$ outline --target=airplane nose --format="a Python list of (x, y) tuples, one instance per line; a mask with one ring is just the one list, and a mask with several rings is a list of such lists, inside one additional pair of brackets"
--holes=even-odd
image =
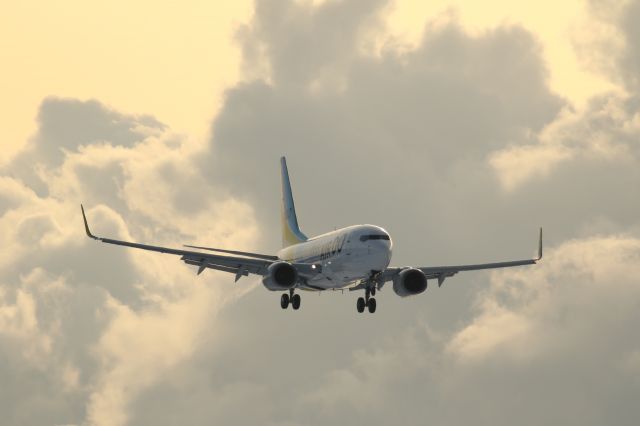
[(384, 269), (385, 268), (389, 265), (391, 259), (392, 247), (392, 242), (390, 238), (389, 240), (385, 241), (384, 242), (384, 250), (380, 251), (380, 261), (385, 264), (384, 265)]
[(384, 235), (385, 234), (387, 238), (385, 240), (381, 240), (388, 246), (390, 252), (393, 246), (393, 242), (388, 232), (384, 231)]

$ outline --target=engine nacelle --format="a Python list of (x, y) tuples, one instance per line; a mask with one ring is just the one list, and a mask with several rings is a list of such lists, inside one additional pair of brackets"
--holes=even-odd
[(279, 291), (291, 289), (295, 286), (298, 280), (298, 270), (288, 262), (282, 261), (273, 263), (268, 268), (268, 272), (263, 279), (263, 283), (266, 288), (273, 291)]
[(396, 294), (401, 297), (405, 297), (419, 294), (424, 292), (427, 288), (427, 279), (425, 275), (421, 270), (413, 268), (406, 268), (397, 275), (393, 281), (393, 289)]

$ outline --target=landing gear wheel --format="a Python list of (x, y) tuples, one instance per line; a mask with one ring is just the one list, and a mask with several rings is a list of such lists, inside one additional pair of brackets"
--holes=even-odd
[(365, 300), (363, 297), (359, 297), (357, 301), (357, 311), (360, 313), (364, 312), (366, 304)]
[(376, 310), (376, 301), (374, 298), (370, 298), (368, 301), (367, 306), (370, 313), (374, 313)]
[(299, 294), (294, 294), (291, 299), (292, 306), (294, 310), (295, 310), (299, 309), (301, 302), (301, 298)]
[(288, 307), (290, 300), (289, 295), (285, 293), (286, 294), (282, 294), (280, 304), (281, 302), (281, 307), (282, 309), (286, 309)]

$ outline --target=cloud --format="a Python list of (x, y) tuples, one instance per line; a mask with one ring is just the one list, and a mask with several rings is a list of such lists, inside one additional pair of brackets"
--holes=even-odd
[[(198, 346), (198, 340), (211, 323), (223, 300), (219, 295), (201, 286), (173, 303), (160, 300), (159, 306), (152, 311), (137, 312), (111, 299), (107, 305), (108, 309), (114, 312), (114, 319), (109, 325), (93, 350), (98, 358), (101, 367), (96, 382), (96, 388), (92, 391), (88, 407), (88, 419), (91, 424), (127, 424), (128, 405), (138, 393), (152, 385), (161, 378), (163, 372), (189, 357)], [(137, 349), (132, 354), (132, 347)]]
[(39, 129), (19, 155), (8, 165), (8, 172), (15, 176), (18, 176), (40, 194), (47, 189), (44, 181), (48, 169), (60, 166), (65, 157), (65, 152), (74, 151), (80, 146), (101, 142), (109, 142), (121, 146), (130, 146), (153, 133), (160, 134), (166, 126), (149, 116), (133, 116), (122, 114), (110, 109), (94, 100), (84, 101), (72, 99), (60, 99), (51, 97), (42, 101), (37, 120)]
[(541, 421), (556, 424), (599, 424), (602, 420), (615, 418), (618, 424), (633, 424), (639, 412), (630, 395), (638, 392), (636, 364), (638, 340), (634, 339), (640, 293), (635, 279), (640, 253), (640, 240), (629, 236), (613, 235), (569, 241), (549, 251), (546, 260), (534, 270), (509, 270), (493, 273), (491, 287), (477, 296), (478, 312), (474, 319), (452, 333), (438, 334), (422, 323), (417, 323), (369, 348), (353, 351), (350, 363), (325, 372), (319, 385), (306, 391), (299, 400), (304, 406), (304, 416), (314, 424), (327, 420), (360, 423), (386, 424), (394, 419), (405, 424), (424, 424), (425, 419), (434, 423), (463, 424), (473, 419), (476, 424), (511, 424), (516, 418), (520, 424), (537, 424)]
[(539, 146), (515, 146), (492, 154), (489, 161), (498, 174), (504, 188), (508, 190), (512, 190), (523, 183), (532, 178), (539, 177), (547, 177), (556, 164), (561, 162), (571, 157), (571, 151), (561, 146), (547, 145)]
[(98, 234), (166, 244), (203, 239), (237, 247), (245, 245), (256, 235), (250, 207), (214, 193), (190, 166), (192, 150), (151, 117), (132, 117), (114, 111), (97, 102), (49, 98), (43, 104), (39, 114), (39, 130), (30, 147), (18, 156), (18, 160), (5, 168), (0, 183), (0, 233), (2, 240), (2, 265), (0, 277), (0, 331), (3, 385), (2, 411), (8, 424), (38, 423), (115, 425), (128, 423), (130, 401), (160, 377), (164, 371), (193, 354), (202, 335), (224, 303), (242, 293), (231, 290), (222, 295), (213, 284), (216, 274), (196, 280), (194, 272), (178, 260), (99, 245), (85, 236), (78, 204), (84, 201), (93, 231)]
[[(480, 359), (488, 355), (511, 358), (515, 360), (537, 358), (568, 349), (578, 352), (585, 349), (582, 345), (590, 345), (594, 335), (605, 335), (615, 343), (603, 351), (624, 351), (635, 344), (624, 337), (632, 330), (624, 330), (635, 315), (635, 305), (640, 297), (633, 278), (637, 266), (635, 260), (640, 254), (640, 241), (632, 237), (611, 235), (581, 240), (572, 240), (549, 252), (543, 267), (530, 271), (503, 271), (494, 273), (492, 286), (480, 300), (481, 312), (474, 322), (458, 333), (448, 346), (451, 352), (464, 359)], [(556, 323), (559, 327), (552, 329), (547, 328), (550, 322)], [(625, 301), (620, 300), (620, 295), (625, 295)], [(476, 347), (483, 347), (483, 351), (477, 351)]]
[(589, 162), (610, 165), (618, 169), (622, 167), (636, 170), (640, 156), (635, 141), (640, 135), (640, 123), (637, 97), (609, 94), (591, 99), (588, 105), (581, 111), (565, 110), (557, 119), (550, 123), (535, 137), (535, 141), (526, 145), (512, 145), (490, 154), (489, 163), (495, 169), (503, 187), (509, 191), (530, 181), (550, 178), (562, 166), (566, 167), (567, 163), (582, 164)]
[(604, 72), (625, 89), (636, 93), (640, 87), (637, 75), (640, 70), (640, 40), (636, 23), (640, 13), (640, 3), (636, 0), (591, 0), (586, 3), (592, 19), (589, 25), (582, 34), (584, 39), (575, 41), (581, 58), (586, 64), (600, 72)]
[[(292, 2), (260, 2), (252, 23), (241, 38), (246, 62), (266, 61), (271, 72), (228, 90), (224, 107), (214, 121), (209, 155), (200, 158), (200, 167), (213, 183), (252, 203), (261, 215), (266, 228), (277, 222), (278, 207), (277, 180), (277, 160), (280, 155), (287, 155), (304, 227), (318, 222), (325, 226), (341, 226), (364, 220), (372, 221), (388, 210), (387, 206), (419, 194), (412, 208), (432, 206), (456, 170), (484, 167), (484, 158), (488, 153), (543, 127), (560, 111), (563, 102), (546, 87), (547, 74), (535, 37), (518, 27), (499, 27), (474, 37), (464, 32), (455, 20), (427, 27), (422, 42), (413, 50), (399, 52), (390, 46), (378, 56), (371, 56), (358, 47), (363, 43), (361, 28), (376, 28), (381, 5), (375, 1), (366, 7), (345, 2), (329, 2), (313, 7)], [(343, 206), (339, 209), (304, 208), (322, 203), (317, 196), (332, 188), (330, 204)], [(317, 81), (324, 81), (324, 69), (331, 69), (332, 80), (322, 84), (323, 90), (316, 90)], [(335, 37), (323, 37), (337, 32), (343, 36), (337, 49)], [(343, 19), (325, 22), (326, 17), (340, 13)], [(267, 234), (267, 241), (278, 241), (275, 230)], [(341, 31), (345, 21), (352, 27), (351, 31)], [(322, 233), (326, 228), (317, 228), (309, 233)], [(424, 218), (424, 210), (412, 216)], [(285, 28), (288, 42), (282, 40)], [(349, 190), (340, 190), (346, 182)]]
[[(0, 183), (0, 347), (3, 406), (10, 424), (49, 422), (103, 424), (231, 424), (422, 423), (539, 424), (635, 424), (637, 386), (636, 291), (638, 232), (637, 104), (634, 93), (602, 95), (578, 111), (550, 91), (537, 37), (517, 26), (500, 26), (471, 36), (453, 19), (428, 24), (421, 42), (411, 49), (398, 49), (390, 42), (373, 55), (366, 47), (371, 33), (379, 32), (386, 2), (325, 2), (316, 6), (284, 1), (259, 2), (253, 20), (238, 34), (247, 67), (254, 68), (245, 81), (229, 89), (207, 145), (187, 144), (153, 119), (122, 114), (95, 102), (49, 99), (39, 114), (40, 129), (20, 160), (3, 169)], [(273, 252), (277, 249), (279, 194), (278, 156), (287, 154), (301, 223), (311, 236), (339, 226), (367, 222), (385, 225), (394, 238), (394, 265), (430, 265), (490, 261), (532, 255), (537, 224), (546, 228), (545, 261), (537, 267), (494, 273), (462, 273), (416, 298), (399, 300), (387, 287), (380, 292), (376, 316), (355, 313), (355, 294), (303, 295), (302, 311), (281, 311), (276, 293), (252, 290), (259, 279), (232, 284), (232, 277), (208, 273), (195, 280), (193, 270), (166, 256), (101, 245), (84, 237), (77, 204), (84, 201), (94, 233), (172, 245), (182, 241)], [(87, 117), (88, 128), (74, 131), (75, 118)]]
[(255, 3), (254, 18), (250, 24), (242, 26), (238, 32), (238, 38), (241, 43), (245, 68), (249, 75), (255, 75), (254, 67), (267, 73), (266, 77), (276, 85), (292, 88), (304, 89), (326, 73), (344, 70), (354, 59), (352, 53), (358, 50), (366, 34), (380, 27), (380, 13), (387, 4), (386, 0), (359, 0), (348, 2), (326, 2), (318, 6), (314, 5), (310, 2), (293, 2), (286, 0), (272, 0)]
[(511, 190), (530, 181), (552, 178), (558, 169), (570, 163), (600, 162), (607, 163), (617, 169), (636, 169), (638, 157), (636, 141), (639, 135), (639, 88), (637, 78), (640, 53), (636, 25), (632, 24), (640, 12), (640, 1), (594, 1), (588, 3), (591, 19), (588, 27), (584, 31), (582, 39), (576, 41), (578, 51), (586, 63), (620, 83), (622, 90), (593, 97), (584, 107), (578, 110), (567, 108), (557, 118), (536, 134), (530, 135), (529, 140), (496, 151), (489, 156), (489, 162), (496, 171), (503, 187)]
[[(378, 297), (380, 309), (373, 318), (354, 317), (354, 298), (303, 296), (304, 316), (293, 318), (279, 312), (270, 314), (268, 322), (259, 312), (277, 304), (273, 295), (255, 292), (242, 301), (243, 309), (222, 311), (221, 319), (232, 336), (224, 351), (211, 348), (196, 356), (216, 360), (199, 366), (207, 375), (185, 393), (184, 378), (192, 376), (179, 368), (154, 390), (142, 396), (135, 417), (140, 423), (168, 423), (154, 407), (169, 405), (168, 412), (189, 413), (204, 398), (222, 398), (222, 389), (235, 386), (271, 392), (251, 392), (255, 405), (268, 408), (259, 421), (272, 424), (389, 423), (422, 424), (426, 421), (454, 424), (570, 423), (597, 424), (612, 418), (631, 425), (635, 405), (628, 398), (636, 389), (621, 375), (590, 374), (602, 360), (630, 370), (637, 350), (622, 343), (636, 319), (628, 308), (618, 318), (612, 306), (634, 280), (614, 273), (620, 282), (602, 309), (597, 309), (608, 274), (631, 262), (637, 211), (639, 197), (620, 197), (619, 188), (635, 195), (635, 102), (633, 97), (611, 93), (595, 99), (583, 110), (577, 110), (548, 90), (546, 71), (535, 36), (516, 26), (503, 26), (470, 36), (454, 20), (427, 27), (422, 41), (414, 49), (399, 51), (389, 44), (375, 57), (361, 50), (362, 32), (348, 32), (334, 57), (309, 58), (324, 38), (309, 40), (290, 22), (303, 22), (312, 29), (327, 9), (345, 7), (343, 3), (328, 3), (313, 8), (279, 2), (272, 15), (264, 3), (245, 32), (259, 39), (242, 38), (247, 64), (261, 64), (255, 77), (227, 91), (226, 103), (214, 122), (209, 154), (199, 162), (211, 181), (253, 204), (270, 241), (277, 241), (277, 156), (287, 154), (301, 225), (312, 235), (331, 227), (366, 222), (387, 226), (395, 240), (393, 264), (427, 265), (470, 262), (528, 256), (529, 230), (540, 222), (548, 234), (545, 265), (499, 275), (461, 274), (417, 299), (397, 301), (386, 289)], [(616, 336), (609, 351), (597, 351), (600, 330), (589, 315), (606, 320), (605, 332)], [(355, 28), (375, 28), (378, 22), (373, 14), (360, 12)], [(289, 42), (276, 43), (285, 27), (291, 30)], [(499, 292), (501, 279), (520, 280)], [(205, 412), (214, 419), (224, 411), (217, 406)], [(260, 359), (236, 356), (253, 352), (260, 347)], [(611, 391), (611, 399), (593, 390), (600, 386)], [(334, 70), (329, 79), (322, 69)], [(599, 265), (581, 262), (586, 257)]]
[(640, 72), (640, 32), (636, 24), (640, 16), (640, 2), (636, 1), (630, 1), (622, 14), (621, 26), (625, 37), (626, 44), (626, 48), (621, 59), (620, 68), (624, 77), (626, 84), (636, 91), (640, 89), (640, 80), (638, 76)]

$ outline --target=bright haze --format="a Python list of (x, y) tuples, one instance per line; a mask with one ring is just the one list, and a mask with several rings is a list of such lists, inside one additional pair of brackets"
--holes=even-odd
[[(213, 424), (323, 425), (328, 424), (635, 425), (640, 415), (640, 95), (640, 1), (503, 2), (354, 0), (238, 2), (235, 7), (209, 2), (112, 2), (102, 5), (70, 0), (63, 4), (26, 1), (9, 4), (0, 16), (3, 69), (0, 79), (0, 407), (3, 425), (196, 425)], [(267, 292), (256, 277), (234, 282), (234, 276), (182, 264), (178, 258), (98, 244), (86, 237), (79, 206), (83, 202), (96, 235), (173, 247), (189, 244), (273, 254), (280, 248), (280, 182), (278, 159), (286, 154), (300, 225), (308, 236), (367, 222), (385, 228), (394, 240), (392, 266), (420, 266), (475, 263), (535, 257), (538, 226), (545, 228), (545, 257), (538, 265), (501, 271), (461, 273), (415, 297), (400, 299), (387, 287), (376, 295), (379, 305), (376, 315), (357, 314), (354, 293), (306, 294), (300, 311), (279, 309), (279, 293)]]

